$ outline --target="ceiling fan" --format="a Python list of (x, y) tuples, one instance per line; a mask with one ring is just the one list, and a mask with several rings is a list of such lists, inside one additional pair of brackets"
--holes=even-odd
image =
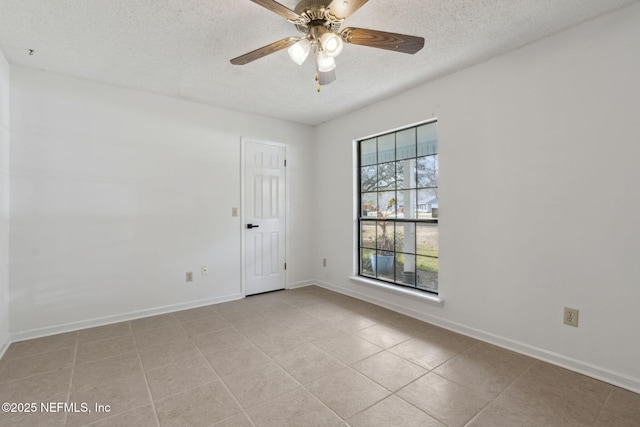
[(384, 49), (410, 54), (414, 54), (424, 47), (424, 38), (420, 37), (360, 28), (348, 27), (339, 32), (342, 22), (365, 4), (369, 0), (300, 0), (294, 11), (273, 0), (250, 0), (255, 3), (283, 17), (295, 25), (302, 36), (285, 38), (230, 60), (233, 65), (243, 65), (286, 48), (292, 60), (301, 65), (313, 51), (319, 92), (321, 85), (327, 85), (336, 79), (335, 70), (336, 66), (335, 59), (342, 51), (345, 42), (347, 43)]

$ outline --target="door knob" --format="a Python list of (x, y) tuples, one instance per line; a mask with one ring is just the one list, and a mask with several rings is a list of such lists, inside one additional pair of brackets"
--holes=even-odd
[(259, 225), (249, 224), (247, 224), (247, 229), (259, 228)]

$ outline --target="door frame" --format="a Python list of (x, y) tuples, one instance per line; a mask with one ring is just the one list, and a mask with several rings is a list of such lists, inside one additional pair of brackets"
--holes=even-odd
[[(246, 219), (245, 210), (246, 184), (245, 179), (246, 165), (246, 143), (253, 143), (281, 147), (285, 149), (285, 160), (287, 160), (288, 154), (288, 144), (246, 137), (241, 137), (241, 151), (240, 156), (241, 168), (241, 175), (240, 214), (241, 240), (240, 244), (241, 252), (241, 290), (242, 298), (246, 297), (246, 237)], [(285, 263), (287, 263), (290, 244), (289, 240), (290, 218), (290, 202), (289, 204), (290, 186), (289, 165), (287, 161), (287, 167), (285, 167), (285, 231)], [(285, 289), (288, 289), (288, 267), (284, 272)]]

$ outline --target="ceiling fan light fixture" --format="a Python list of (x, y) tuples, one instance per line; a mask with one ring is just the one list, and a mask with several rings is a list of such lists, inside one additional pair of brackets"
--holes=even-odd
[(336, 68), (336, 64), (334, 58), (330, 56), (323, 51), (318, 51), (316, 54), (316, 64), (318, 72), (322, 73), (331, 71)]
[(290, 57), (296, 64), (301, 65), (304, 63), (310, 52), (311, 48), (311, 42), (307, 38), (303, 38), (288, 49), (288, 53)]
[(322, 34), (319, 38), (319, 42), (323, 51), (330, 57), (336, 57), (342, 52), (344, 45), (343, 41), (340, 35), (336, 33), (331, 31), (327, 31)]

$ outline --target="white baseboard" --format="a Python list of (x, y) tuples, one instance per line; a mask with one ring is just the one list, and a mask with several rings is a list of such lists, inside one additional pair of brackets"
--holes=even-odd
[(369, 302), (446, 329), (513, 351), (571, 370), (640, 394), (640, 379), (632, 377), (556, 353), (483, 331), (475, 328), (421, 312), (336, 285), (316, 280), (312, 284)]
[(9, 335), (4, 343), (0, 343), (0, 359), (2, 359), (2, 358), (8, 349), (12, 341), (11, 340)]
[(291, 283), (285, 288), (288, 289), (294, 289), (301, 288), (313, 285), (317, 282), (312, 280), (306, 280), (308, 281), (303, 281), (292, 283)]
[(238, 293), (225, 296), (160, 307), (148, 309), (127, 313), (75, 322), (35, 329), (13, 332), (10, 337), (10, 341), (14, 342), (54, 335), (62, 333), (71, 332), (83, 329), (111, 324), (146, 317), (174, 312), (182, 310), (237, 300), (242, 299), (242, 295)]

